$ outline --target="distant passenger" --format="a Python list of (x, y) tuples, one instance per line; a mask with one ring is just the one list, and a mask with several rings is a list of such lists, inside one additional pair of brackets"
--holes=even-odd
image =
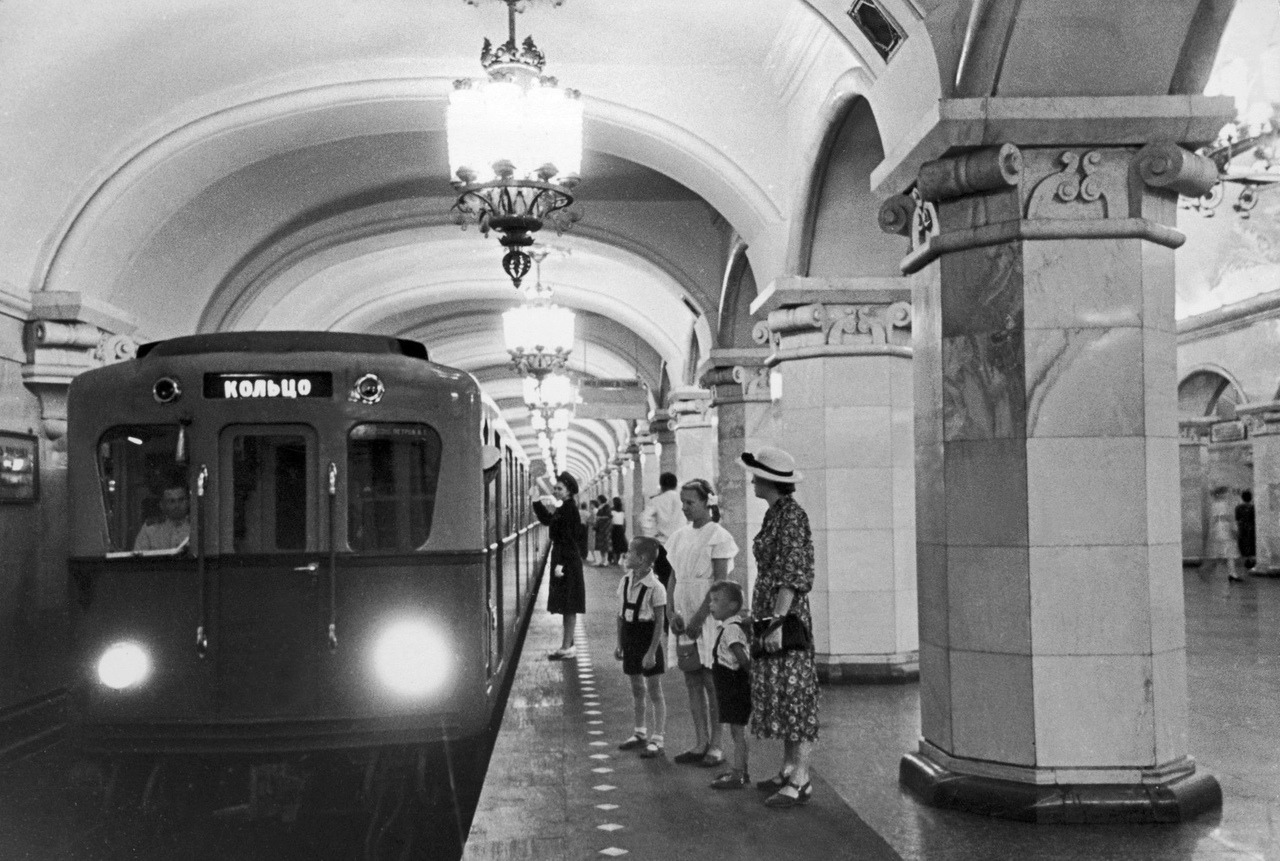
[(1209, 525), (1204, 555), (1205, 559), (1214, 562), (1214, 575), (1225, 566), (1229, 583), (1244, 579), (1236, 567), (1241, 554), (1238, 546), (1237, 525), (1232, 506), (1228, 497), (1231, 489), (1226, 486), (1217, 486), (1211, 494)]
[(628, 547), (624, 512), (621, 497), (614, 496), (612, 500), (611, 513), (610, 542), (608, 564), (613, 565), (620, 561), (627, 551)]
[[(640, 757), (655, 758), (663, 755), (666, 706), (661, 681), (666, 668), (662, 645), (667, 601), (666, 591), (652, 570), (661, 547), (653, 538), (639, 537), (632, 540), (624, 560), (626, 572), (619, 582), (617, 593), (620, 601), (615, 658), (622, 661), (623, 671), (631, 681), (634, 709), (634, 733), (617, 747), (621, 750), (640, 749)], [(654, 719), (651, 725), (647, 723), (647, 714), (651, 709)]]
[(585, 586), (581, 556), (579, 550), (580, 522), (575, 497), (579, 490), (577, 480), (567, 472), (560, 472), (552, 491), (554, 499), (535, 500), (532, 507), (539, 521), (548, 527), (551, 549), (549, 561), (552, 577), (548, 587), (547, 612), (562, 615), (562, 645), (547, 656), (551, 660), (575, 659), (576, 653), (573, 637), (578, 614), (585, 613)]
[(160, 505), (161, 511), (164, 516), (162, 520), (144, 524), (139, 531), (133, 549), (137, 551), (162, 550), (172, 550), (180, 547), (189, 540), (190, 529), (189, 516), (189, 493), (185, 483), (180, 481), (168, 483), (163, 490)]
[(1246, 568), (1252, 569), (1256, 562), (1256, 517), (1251, 490), (1245, 490), (1240, 493), (1242, 502), (1235, 507), (1235, 517), (1237, 524), (1237, 543)]
[(657, 539), (661, 544), (665, 545), (670, 535), (686, 524), (679, 494), (677, 490), (678, 483), (677, 476), (670, 472), (663, 472), (659, 477), (660, 492), (652, 497), (643, 513), (641, 522), (644, 533)]
[(610, 538), (612, 518), (612, 511), (606, 496), (602, 494), (596, 498), (595, 524), (596, 528), (594, 549), (595, 557), (593, 564), (600, 566), (607, 565), (610, 552)]

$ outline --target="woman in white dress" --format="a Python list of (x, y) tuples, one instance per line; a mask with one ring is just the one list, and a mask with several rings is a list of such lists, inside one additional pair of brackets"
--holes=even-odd
[(700, 666), (684, 672), (696, 737), (695, 746), (673, 758), (676, 763), (715, 767), (725, 762), (721, 746), (722, 731), (715, 694), (711, 652), (714, 645), (715, 621), (710, 615), (708, 591), (713, 582), (728, 579), (738, 548), (731, 534), (712, 519), (712, 507), (718, 503), (710, 484), (701, 478), (685, 483), (680, 492), (683, 513), (689, 522), (674, 532), (667, 540), (666, 551), (674, 573), (671, 582), (671, 629), (677, 644), (670, 652), (678, 655), (681, 646), (695, 645)]
[(1209, 526), (1204, 556), (1214, 562), (1214, 575), (1225, 566), (1229, 582), (1238, 581), (1244, 579), (1238, 572), (1237, 565), (1240, 555), (1237, 539), (1237, 525), (1230, 501), (1230, 488), (1222, 485), (1212, 491), (1210, 509)]

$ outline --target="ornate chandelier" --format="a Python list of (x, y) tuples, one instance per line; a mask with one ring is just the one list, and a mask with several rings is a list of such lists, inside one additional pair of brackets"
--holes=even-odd
[(518, 290), (533, 261), (526, 249), (534, 243), (533, 234), (549, 221), (559, 233), (580, 217), (567, 209), (574, 201), (570, 190), (578, 183), (582, 150), (582, 105), (577, 90), (559, 88), (556, 78), (542, 75), (545, 57), (529, 36), (517, 47), (514, 20), (519, 0), (501, 0), (508, 5), (509, 39), (495, 49), (485, 38), (480, 62), (488, 74), (488, 81), (456, 80), (446, 118), (450, 170), (459, 196), (454, 208), (459, 225), (477, 222), (483, 235), (495, 229), (506, 250), (502, 266)]
[(1260, 203), (1260, 194), (1280, 188), (1280, 115), (1271, 104), (1255, 103), (1236, 121), (1225, 126), (1214, 143), (1199, 151), (1217, 164), (1220, 180), (1209, 193), (1200, 198), (1182, 200), (1181, 205), (1207, 218), (1211, 218), (1226, 196), (1225, 185), (1229, 183), (1239, 189), (1231, 208), (1242, 219), (1249, 219), (1253, 209)]
[(504, 342), (517, 372), (536, 381), (564, 367), (574, 344), (574, 315), (571, 310), (551, 304), (551, 289), (543, 286), (540, 279), (540, 265), (545, 253), (545, 248), (536, 253), (538, 276), (533, 284), (523, 288), (524, 300), (520, 306), (503, 313)]

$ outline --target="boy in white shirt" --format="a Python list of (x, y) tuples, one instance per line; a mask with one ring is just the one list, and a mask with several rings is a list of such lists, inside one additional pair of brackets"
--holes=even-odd
[[(624, 562), (627, 571), (621, 579), (617, 591), (621, 604), (617, 625), (617, 646), (614, 656), (623, 662), (623, 670), (631, 682), (634, 705), (635, 728), (633, 735), (618, 746), (621, 751), (641, 748), (640, 757), (655, 758), (663, 755), (666, 707), (660, 679), (666, 668), (662, 646), (667, 599), (666, 590), (652, 571), (660, 546), (653, 538), (638, 537), (631, 540)], [(653, 732), (649, 732), (645, 722), (647, 708), (651, 702), (654, 717)]]

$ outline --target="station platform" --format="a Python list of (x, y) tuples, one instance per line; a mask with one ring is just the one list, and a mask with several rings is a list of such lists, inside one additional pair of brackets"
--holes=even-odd
[[(918, 802), (897, 785), (899, 757), (916, 747), (920, 728), (918, 685), (825, 685), (820, 696), (821, 737), (815, 749), (813, 801), (805, 807), (776, 811), (763, 806), (764, 794), (753, 788), (723, 792), (707, 786), (720, 770), (677, 765), (670, 758), (692, 745), (693, 735), (683, 677), (672, 667), (663, 678), (668, 711), (665, 758), (648, 760), (616, 748), (632, 731), (631, 687), (614, 657), (614, 593), (621, 568), (587, 567), (588, 612), (579, 618), (576, 660), (546, 661), (546, 654), (559, 645), (561, 619), (545, 613), (545, 582), (535, 611), (465, 850), (466, 861), (533, 859), (781, 859), (888, 859), (966, 861), (977, 859), (1071, 859), (1145, 861), (1220, 859), (1280, 859), (1280, 623), (1280, 581), (1256, 578), (1229, 587), (1194, 569), (1185, 570), (1192, 750), (1199, 767), (1218, 778), (1226, 798), (1222, 812), (1177, 825), (1035, 825), (931, 808)], [(774, 774), (781, 760), (781, 743), (751, 739), (751, 777), (758, 779)]]

